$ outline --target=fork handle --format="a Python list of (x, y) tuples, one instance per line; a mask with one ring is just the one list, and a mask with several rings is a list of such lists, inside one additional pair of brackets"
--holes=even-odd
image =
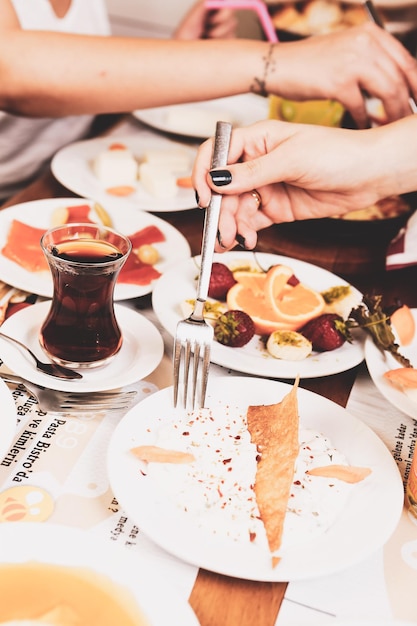
[(11, 374), (4, 372), (0, 372), (0, 378), (7, 382), (10, 382), (18, 384), (25, 384), (25, 380), (21, 377), (17, 375)]
[[(217, 235), (219, 216), (222, 199), (222, 195), (214, 192), (212, 192), (210, 204), (206, 210), (203, 231), (200, 272), (197, 287), (197, 300), (204, 303), (207, 299), (210, 280), (215, 243)], [(216, 131), (211, 164), (211, 168), (223, 167), (227, 165), (227, 161), (232, 129), (231, 123), (219, 121), (216, 125)]]

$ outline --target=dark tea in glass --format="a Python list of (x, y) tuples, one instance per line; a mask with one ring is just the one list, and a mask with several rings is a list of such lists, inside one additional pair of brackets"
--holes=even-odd
[(53, 296), (50, 310), (41, 328), (40, 335), (40, 343), (47, 355), (55, 362), (75, 368), (100, 366), (106, 363), (120, 350), (122, 343), (122, 334), (116, 319), (114, 309), (114, 290), (118, 275), (131, 250), (131, 240), (111, 229), (93, 224), (69, 224), (48, 230), (41, 239), (41, 246), (49, 264), (53, 281)]

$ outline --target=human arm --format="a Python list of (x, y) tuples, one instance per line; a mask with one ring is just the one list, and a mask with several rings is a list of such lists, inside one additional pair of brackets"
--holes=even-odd
[(198, 0), (189, 10), (178, 25), (173, 34), (173, 38), (178, 39), (188, 39), (211, 38), (215, 39), (226, 38), (232, 38), (236, 36), (237, 26), (237, 21), (236, 12), (230, 9), (226, 8), (213, 11), (208, 11), (205, 7), (204, 0)]
[[(223, 171), (221, 186), (214, 184), (209, 174), (212, 144), (211, 138), (199, 148), (193, 171), (193, 183), (198, 194), (200, 207), (207, 206), (212, 190), (224, 194), (219, 223), (220, 242), (217, 246), (218, 251), (231, 248), (239, 241), (249, 249), (255, 248), (258, 231), (275, 223), (342, 215), (349, 211), (364, 208), (388, 196), (417, 190), (417, 143), (409, 138), (417, 136), (417, 116), (409, 116), (396, 122), (377, 128), (362, 130), (350, 130), (288, 123), (270, 120), (233, 131), (227, 168), (222, 168), (231, 175), (231, 181), (225, 184), (228, 179)], [(261, 199), (261, 208), (251, 193), (255, 188)]]
[(271, 45), (267, 42), (241, 39), (197, 40), (183, 41), (91, 36), (35, 31), (23, 31), (10, 18), (10, 0), (0, 0), (0, 109), (24, 116), (61, 116), (75, 114), (117, 113), (148, 107), (203, 100), (265, 89), (294, 99), (339, 98), (355, 116), (359, 125), (367, 123), (361, 88), (366, 88), (371, 95), (382, 98), (389, 119), (396, 119), (408, 113), (408, 90), (417, 95), (417, 63), (395, 39), (372, 23), (360, 30), (351, 29), (352, 37), (340, 34), (313, 37), (299, 42)]

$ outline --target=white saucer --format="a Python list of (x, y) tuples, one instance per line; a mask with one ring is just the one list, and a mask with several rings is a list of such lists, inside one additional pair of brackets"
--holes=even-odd
[[(121, 350), (108, 365), (87, 370), (80, 370), (83, 376), (81, 380), (65, 380), (46, 375), (38, 370), (32, 358), (17, 346), (0, 337), (0, 356), (7, 367), (17, 374), (34, 383), (60, 391), (89, 392), (114, 389), (137, 382), (153, 372), (162, 359), (164, 350), (163, 339), (154, 325), (141, 314), (125, 306), (115, 304), (115, 313), (124, 338)], [(39, 330), (49, 310), (50, 304), (49, 300), (22, 309), (14, 314), (3, 323), (2, 328), (4, 333), (16, 338), (30, 348), (40, 360), (47, 361), (38, 341)]]

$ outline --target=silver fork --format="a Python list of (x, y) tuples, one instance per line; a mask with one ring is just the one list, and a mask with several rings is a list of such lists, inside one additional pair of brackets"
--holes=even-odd
[(24, 379), (19, 376), (1, 372), (0, 376), (4, 381), (23, 385), (37, 400), (41, 409), (46, 412), (52, 412), (61, 413), (74, 411), (79, 412), (129, 409), (137, 394), (136, 390), (128, 390), (121, 392), (116, 390), (99, 392), (85, 393), (52, 390), (38, 385)]
[[(209, 371), (211, 346), (213, 338), (213, 328), (204, 320), (204, 306), (207, 299), (212, 266), (214, 249), (217, 233), (220, 209), (222, 198), (220, 194), (213, 193), (209, 206), (206, 210), (202, 242), (200, 274), (198, 279), (195, 305), (190, 317), (177, 323), (173, 352), (174, 406), (177, 406), (181, 368), (183, 373), (184, 390), (183, 394), (184, 408), (187, 408), (188, 394), (188, 387), (191, 351), (194, 355), (193, 362), (193, 374), (191, 400), (193, 409), (195, 405), (199, 365), (202, 360), (200, 406), (204, 407)], [(232, 127), (228, 122), (217, 122), (211, 167), (224, 167), (227, 163)]]

